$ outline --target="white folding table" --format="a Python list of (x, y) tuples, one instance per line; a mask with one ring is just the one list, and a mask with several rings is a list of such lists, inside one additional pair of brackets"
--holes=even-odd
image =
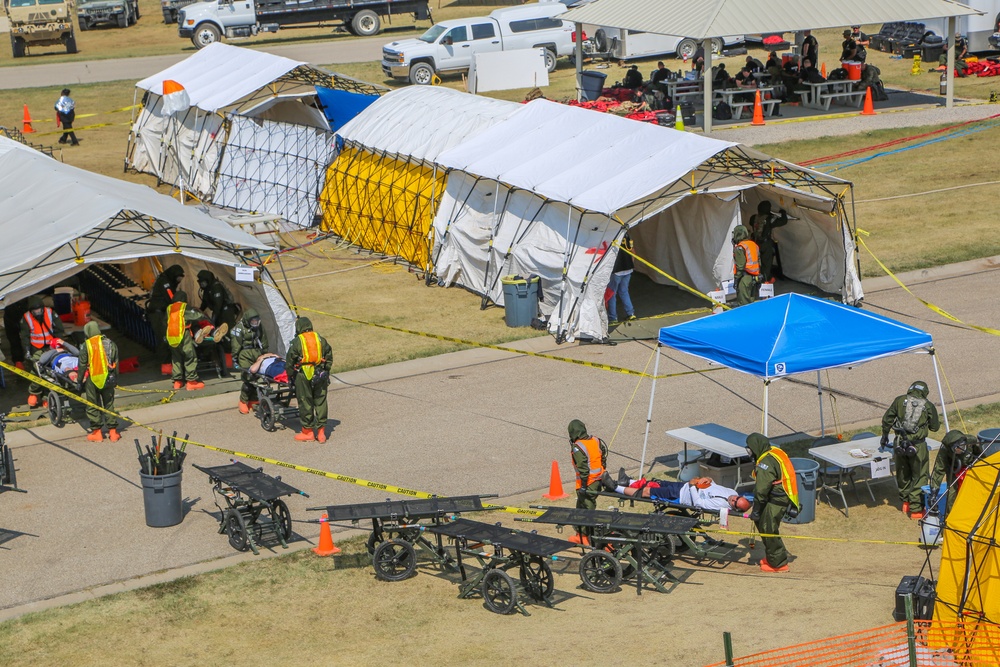
[(747, 435), (717, 424), (710, 423), (665, 431), (667, 436), (681, 441), (684, 445), (685, 461), (687, 460), (687, 447), (689, 443), (705, 450), (736, 460), (737, 472), (737, 478), (736, 489), (743, 484), (738, 458), (747, 457), (746, 442)]

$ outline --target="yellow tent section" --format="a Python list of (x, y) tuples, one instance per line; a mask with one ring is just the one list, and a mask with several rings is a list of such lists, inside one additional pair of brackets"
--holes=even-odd
[(431, 229), (438, 202), (445, 185), (445, 173), (426, 162), (401, 159), (392, 154), (373, 152), (348, 142), (328, 169), (324, 188), (320, 197), (323, 231), (334, 233), (352, 244), (390, 256), (398, 256), (410, 263), (425, 270), (430, 268)]
[(951, 648), (958, 659), (955, 664), (1000, 666), (1000, 612), (1000, 497), (1000, 453), (994, 454), (974, 465), (967, 471), (955, 503), (948, 515), (943, 534), (942, 558), (937, 586), (934, 620), (931, 631), (933, 643)]

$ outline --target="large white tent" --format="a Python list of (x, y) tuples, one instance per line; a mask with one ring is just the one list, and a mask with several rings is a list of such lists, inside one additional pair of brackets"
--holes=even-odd
[(261, 267), (256, 282), (235, 282), (235, 267), (258, 261), (271, 249), (250, 235), (146, 187), (96, 174), (64, 164), (9, 139), (0, 137), (0, 267), (0, 308), (53, 285), (96, 264), (116, 264), (134, 275), (148, 272), (144, 269), (157, 261), (160, 265), (179, 264), (186, 268), (183, 288), (190, 294), (197, 294), (196, 274), (199, 269), (209, 268), (227, 285), (239, 302), (260, 312), (268, 333), (281, 349), (294, 336), (294, 316), (265, 268)]
[[(330, 122), (335, 113), (318, 102), (317, 88), (336, 89), (361, 98), (376, 99), (382, 89), (318, 69), (305, 63), (259, 51), (215, 43), (172, 66), (137, 83), (137, 96), (142, 94), (142, 107), (133, 123), (126, 155), (126, 168), (155, 175), (159, 180), (182, 188), (205, 200), (241, 210), (277, 214), (297, 226), (311, 226), (316, 210), (316, 200), (326, 168), (335, 152)], [(176, 81), (187, 91), (191, 108), (172, 116), (163, 109), (163, 82)]]
[(438, 155), (502, 121), (522, 107), (518, 104), (469, 94), (442, 87), (409, 86), (386, 94), (336, 132), (342, 149), (329, 169), (321, 200), (323, 229), (369, 250), (401, 257), (420, 269), (428, 269), (431, 224), (444, 188), (445, 170), (437, 168)]
[[(443, 282), (461, 285), (500, 305), (503, 301), (501, 278), (507, 274), (540, 275), (543, 294), (541, 309), (551, 332), (568, 341), (578, 336), (601, 338), (608, 332), (603, 297), (618, 250), (614, 243), (630, 228), (636, 253), (681, 282), (703, 293), (716, 289), (732, 275), (731, 229), (755, 211), (758, 202), (765, 198), (789, 212), (791, 223), (775, 231), (785, 275), (853, 303), (863, 298), (846, 198), (852, 183), (776, 159), (740, 145), (536, 99), (497, 124), (438, 156), (437, 163), (450, 170), (446, 189), (434, 221), (435, 246), (432, 264)], [(637, 268), (656, 282), (670, 284), (663, 275), (637, 262)]]

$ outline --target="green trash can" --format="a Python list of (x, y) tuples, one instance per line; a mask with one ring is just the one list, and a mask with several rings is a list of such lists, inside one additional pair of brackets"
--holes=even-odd
[(531, 325), (532, 320), (537, 317), (538, 311), (540, 280), (539, 276), (532, 276), (525, 278), (518, 276), (505, 276), (501, 281), (503, 287), (505, 316), (505, 322), (508, 327), (526, 327)]
[(800, 508), (798, 516), (793, 519), (784, 519), (784, 523), (799, 524), (812, 523), (815, 519), (816, 493), (820, 464), (813, 459), (791, 458), (790, 460), (795, 470), (797, 479)]
[(143, 495), (146, 525), (152, 527), (167, 527), (179, 524), (183, 518), (183, 505), (181, 491), (182, 470), (166, 475), (148, 475), (140, 471)]

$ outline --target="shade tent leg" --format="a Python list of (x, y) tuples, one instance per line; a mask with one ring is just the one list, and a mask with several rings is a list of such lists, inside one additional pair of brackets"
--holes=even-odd
[(644, 438), (640, 464), (640, 476), (645, 475), (645, 458), (646, 454), (655, 394), (656, 380), (660, 358), (660, 351), (661, 345), (657, 344), (655, 355), (654, 370), (651, 386), (651, 390), (646, 422)]
[(936, 354), (932, 347), (930, 351), (933, 363), (936, 381), (939, 394), (941, 401), (942, 414), (946, 433), (950, 430), (944, 398), (939, 372), (938, 364), (936, 358)]
[(825, 436), (825, 428), (823, 406), (823, 392), (821, 382), (821, 371), (817, 371), (817, 386), (819, 402), (819, 411), (821, 426), (821, 436)]
[(712, 98), (713, 94), (712, 85), (712, 41), (710, 37), (702, 41), (702, 46), (705, 56), (704, 67), (702, 72), (702, 76), (704, 85), (703, 96), (703, 129), (705, 134), (710, 134), (712, 130)]
[(769, 393), (769, 381), (765, 379), (764, 388), (764, 399), (763, 408), (762, 425), (763, 435), (768, 436), (768, 429)]
[(946, 84), (946, 107), (951, 109), (954, 105), (954, 85), (955, 53), (955, 43), (956, 21), (955, 17), (949, 17), (947, 23), (947, 61)]
[(583, 56), (583, 42), (582, 38), (583, 32), (583, 24), (577, 22), (574, 26), (576, 32), (575, 53), (576, 83), (577, 93), (576, 98), (579, 103), (582, 99), (582, 78)]

